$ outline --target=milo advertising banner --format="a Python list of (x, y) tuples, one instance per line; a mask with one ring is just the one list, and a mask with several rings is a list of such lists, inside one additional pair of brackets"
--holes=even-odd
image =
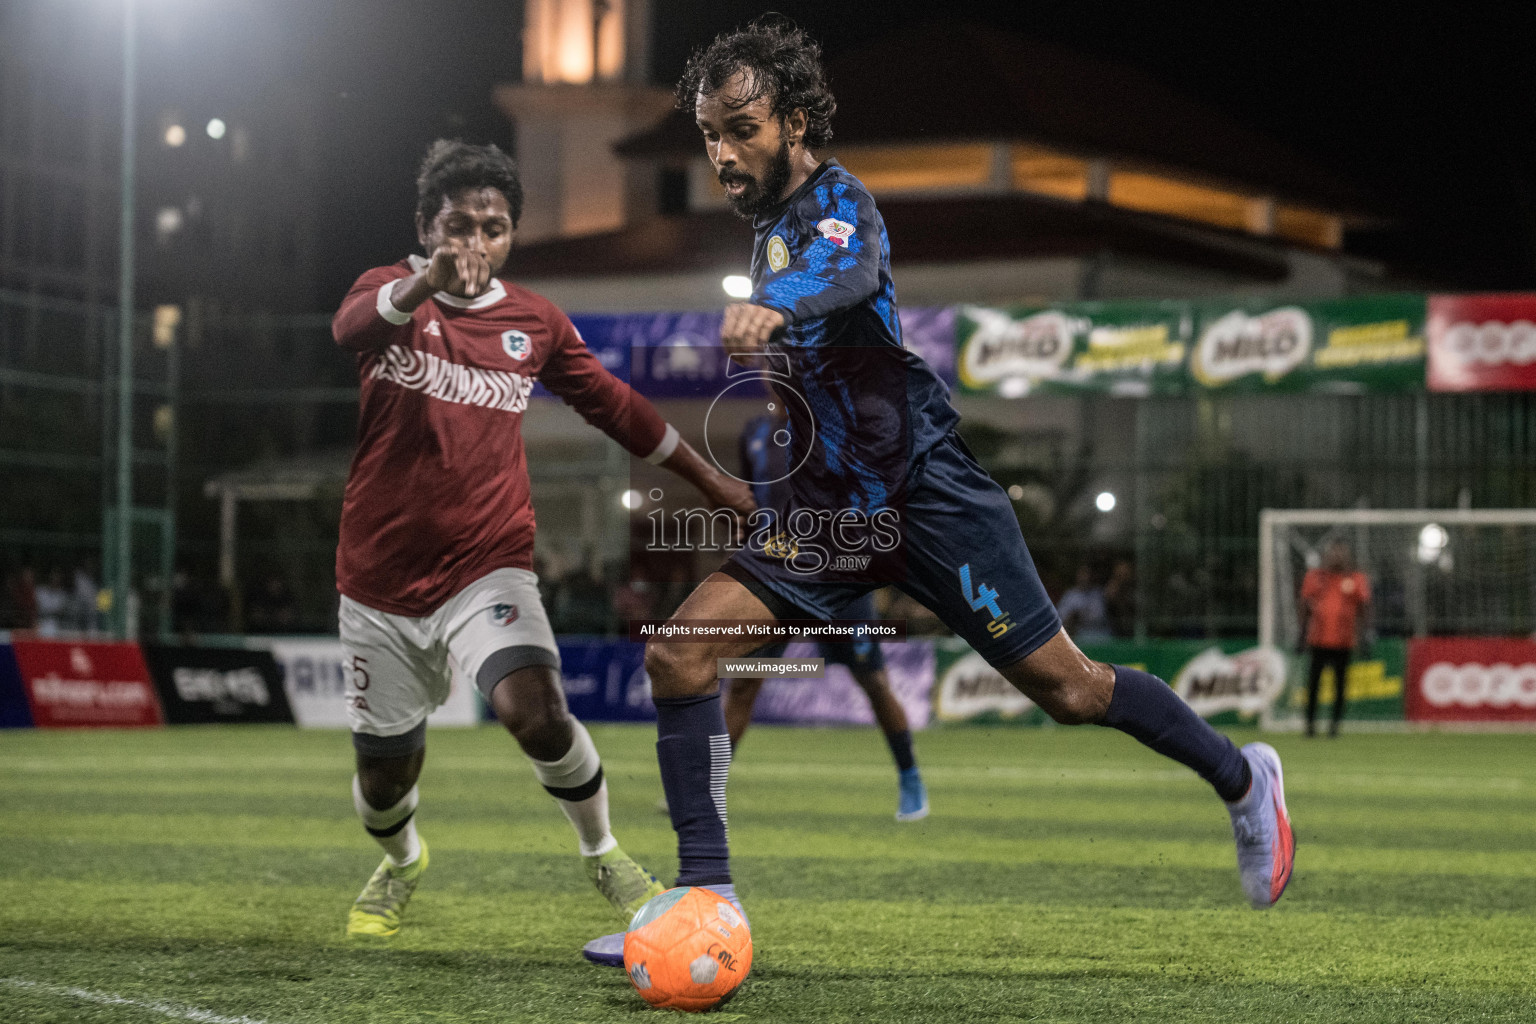
[(1130, 396), (1180, 394), (1186, 389), (1185, 363), (1192, 322), (1187, 303), (1169, 302), (1086, 302), (1047, 307), (1017, 307), (1002, 309), (974, 306), (960, 306), (956, 318), (956, 375), (962, 391), (1016, 397), (1031, 393), (1099, 393)]
[(1421, 295), (1400, 294), (1283, 304), (1198, 304), (1195, 308), (1195, 330), (1189, 356), (1189, 375), (1194, 384), (1208, 389), (1314, 391), (1346, 393), (1414, 391), (1424, 388), (1426, 299)]
[[(1357, 654), (1351, 661), (1345, 680), (1346, 722), (1399, 722), (1405, 719), (1405, 682), (1408, 664), (1407, 643), (1401, 638), (1383, 638), (1375, 641), (1364, 655)], [(1272, 710), (1270, 721), (1277, 725), (1292, 725), (1304, 721), (1307, 695), (1308, 654), (1288, 652), (1284, 655), (1286, 662), (1285, 692)], [(1336, 683), (1331, 670), (1325, 670), (1320, 679), (1317, 718), (1319, 726), (1331, 719)]]
[[(1093, 659), (1145, 670), (1163, 678), (1198, 714), (1217, 725), (1293, 726), (1305, 712), (1305, 659), (1257, 646), (1252, 639), (1225, 639), (1214, 641), (1167, 640), (1137, 644), (1127, 641), (1082, 646)], [(933, 720), (938, 723), (1046, 725), (1048, 717), (959, 639), (948, 639), (935, 643), (935, 679), (933, 687)], [(1403, 719), (1404, 644), (1399, 640), (1379, 640), (1369, 654), (1352, 664), (1346, 681), (1347, 721)], [(1320, 717), (1331, 712), (1332, 681), (1325, 675), (1320, 696)]]
[(961, 639), (951, 637), (934, 641), (934, 678), (932, 688), (932, 722), (937, 725), (1007, 723), (1025, 725), (1044, 725), (1050, 720), (1041, 709), (1011, 685)]

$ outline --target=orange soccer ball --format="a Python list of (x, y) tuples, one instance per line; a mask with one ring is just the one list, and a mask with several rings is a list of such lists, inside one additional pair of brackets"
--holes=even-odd
[(635, 990), (652, 1006), (698, 1013), (718, 1007), (734, 994), (750, 970), (753, 950), (751, 936), (744, 918), (729, 901), (702, 887), (670, 888), (647, 902), (634, 916), (624, 940), (624, 965)]

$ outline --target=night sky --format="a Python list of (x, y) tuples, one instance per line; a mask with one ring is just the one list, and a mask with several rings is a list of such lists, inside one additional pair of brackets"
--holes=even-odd
[[(891, 0), (752, 3), (735, 0), (654, 0), (655, 23), (668, 27), (653, 42), (655, 77), (663, 84), (675, 77), (691, 47), (770, 8), (791, 16), (818, 37), (832, 55), (900, 26), (943, 15), (1006, 28), (1130, 65), (1288, 145), (1359, 185), (1400, 218), (1396, 226), (1351, 238), (1350, 249), (1465, 289), (1536, 287), (1536, 82), (1528, 24), (1490, 13), (1451, 12), (1446, 5), (1384, 19), (1375, 5), (1229, 4), (1214, 18), (1187, 4), (938, 4)], [(317, 189), (323, 204), (319, 305), (328, 309), (360, 270), (396, 259), (412, 246), (413, 172), (424, 145), (439, 134), (509, 145), (511, 128), (489, 103), (491, 87), (520, 77), (520, 3), (406, 0), (256, 3), (168, 1), (146, 15), (144, 104), (178, 103), (195, 111), (224, 102), (251, 109), (278, 82), (309, 90), (325, 156), (321, 182), (294, 184)]]

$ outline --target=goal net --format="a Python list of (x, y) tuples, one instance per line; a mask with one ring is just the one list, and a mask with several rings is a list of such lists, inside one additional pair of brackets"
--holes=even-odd
[[(1305, 667), (1297, 656), (1303, 627), (1298, 598), (1306, 570), (1321, 565), (1326, 550), (1337, 540), (1348, 546), (1354, 567), (1368, 575), (1372, 593), (1372, 627), (1380, 648), (1390, 647), (1391, 641), (1429, 635), (1495, 636), (1530, 635), (1536, 631), (1536, 509), (1424, 510), (1308, 509), (1261, 511), (1259, 545), (1259, 639), (1261, 648), (1274, 648), (1287, 655), (1286, 690), (1265, 722), (1282, 727), (1299, 721)], [(1322, 698), (1331, 701), (1332, 678), (1324, 678)], [(1369, 679), (1356, 680), (1351, 668), (1350, 697), (1356, 685), (1370, 686)]]

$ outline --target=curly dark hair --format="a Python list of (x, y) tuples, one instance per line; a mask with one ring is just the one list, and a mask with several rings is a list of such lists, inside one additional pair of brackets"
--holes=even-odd
[(750, 23), (747, 27), (720, 36), (691, 55), (676, 88), (677, 107), (694, 114), (698, 94), (712, 95), (741, 70), (748, 73), (751, 91), (739, 104), (744, 106), (765, 95), (771, 97), (771, 111), (781, 121), (796, 109), (805, 109), (808, 124), (803, 141), (811, 149), (827, 146), (833, 138), (831, 119), (836, 110), (835, 100), (827, 85), (822, 65), (820, 46), (790, 21), (770, 15)]
[(493, 144), (477, 146), (458, 140), (439, 139), (431, 144), (420, 166), (417, 179), (418, 201), (417, 212), (429, 223), (441, 209), (445, 198), (463, 189), (493, 188), (502, 193), (507, 203), (514, 229), (519, 219), (523, 204), (523, 192), (516, 164), (512, 158)]

